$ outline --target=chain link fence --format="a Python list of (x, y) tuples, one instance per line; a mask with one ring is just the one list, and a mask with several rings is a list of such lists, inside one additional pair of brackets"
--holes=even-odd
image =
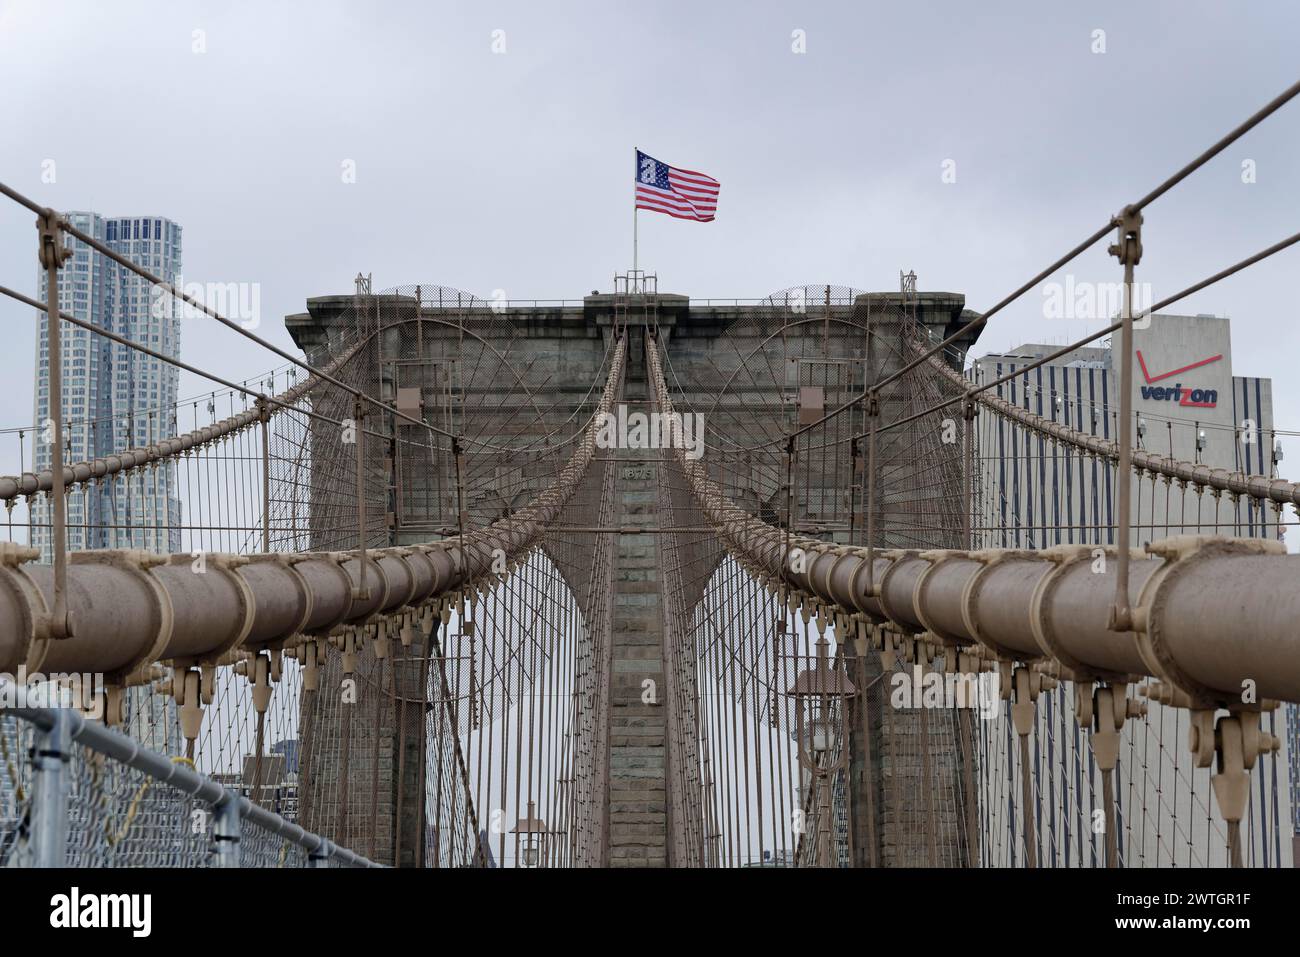
[(354, 867), (376, 866), (368, 859), (336, 845), (213, 778), (197, 773), (189, 760), (145, 750), (129, 738), (67, 709), (19, 708), (0, 715), (0, 867), (65, 866), (79, 868), (155, 867), (160, 868), (241, 867), (245, 868)]

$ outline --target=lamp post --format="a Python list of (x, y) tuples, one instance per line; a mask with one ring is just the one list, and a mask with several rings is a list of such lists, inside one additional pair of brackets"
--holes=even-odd
[(832, 663), (829, 657), (829, 644), (823, 633), (816, 642), (816, 658), (812, 668), (800, 671), (787, 695), (795, 700), (795, 737), (800, 765), (810, 776), (809, 785), (816, 790), (818, 805), (818, 866), (831, 867), (831, 779), (848, 765), (848, 748), (840, 747), (838, 755), (833, 755), (837, 741), (843, 738), (844, 702), (856, 694), (856, 689), (838, 660)]
[[(535, 802), (530, 799), (527, 804), (527, 816), (519, 820), (511, 833), (516, 835), (515, 843), (517, 859), (521, 860), (524, 867), (535, 868), (543, 866), (547, 842), (548, 831), (544, 822), (535, 816)], [(522, 854), (520, 846), (521, 835), (523, 839)]]

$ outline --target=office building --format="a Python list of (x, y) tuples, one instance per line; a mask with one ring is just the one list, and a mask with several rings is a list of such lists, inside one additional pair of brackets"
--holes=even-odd
[[(1147, 327), (1134, 329), (1135, 364), (1133, 390), (1135, 448), (1217, 469), (1275, 475), (1276, 437), (1273, 432), (1271, 379), (1235, 375), (1232, 367), (1229, 319), (1210, 316), (1155, 316)], [(990, 492), (975, 540), (985, 546), (1039, 548), (1057, 544), (1115, 544), (1115, 469), (1092, 457), (1029, 437), (989, 415), (977, 432), (982, 466), (977, 480)], [(1120, 371), (1108, 347), (1079, 349), (994, 387), (995, 395), (1042, 418), (1112, 442), (1118, 434)], [(1280, 538), (1280, 511), (1233, 501), (1229, 496), (1202, 495), (1148, 476), (1132, 496), (1132, 545), (1138, 545), (1182, 532)], [(1027, 344), (1003, 354), (987, 355), (975, 362), (973, 373), (977, 383), (993, 382), (1059, 348), (1048, 344)]]
[[(66, 322), (61, 327), (64, 462), (86, 461), (128, 447), (144, 446), (176, 432), (177, 368)], [(67, 537), (69, 550), (97, 548), (142, 548), (161, 553), (179, 550), (180, 511), (174, 467), (171, 463), (73, 490), (68, 497)], [(58, 290), (60, 311), (169, 356), (179, 356), (179, 305), (138, 276), (72, 237), (66, 238), (74, 253), (60, 270)], [(78, 229), (169, 282), (178, 281), (182, 260), (181, 226), (161, 217), (104, 217), (94, 212), (71, 212), (67, 218)], [(32, 462), (36, 472), (51, 467), (48, 332), (45, 313), (38, 317)], [(50, 560), (52, 506), (43, 496), (33, 503), (32, 543)], [(46, 301), (45, 270), (38, 269), (39, 298)]]

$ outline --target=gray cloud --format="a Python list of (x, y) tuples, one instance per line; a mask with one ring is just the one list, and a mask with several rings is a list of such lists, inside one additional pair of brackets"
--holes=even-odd
[[(373, 272), (377, 288), (424, 281), (522, 298), (578, 298), (630, 264), (633, 146), (722, 180), (719, 219), (707, 225), (642, 216), (641, 263), (659, 272), (662, 288), (701, 297), (753, 297), (806, 281), (895, 289), (899, 269), (916, 269), (922, 287), (964, 292), (972, 309), (989, 306), (1295, 80), (1294, 42), (1300, 11), (1284, 3), (1033, 4), (659, 3), (653, 18), (611, 3), (367, 4), (50, 3), (0, 3), (0, 179), (57, 208), (165, 215), (184, 225), (186, 279), (261, 283), (262, 335), (291, 349), (280, 319), (310, 296), (349, 290), (356, 271)], [(1297, 230), (1300, 104), (1293, 104), (1148, 211), (1141, 277), (1161, 296)], [(1278, 425), (1300, 422), (1300, 395), (1289, 367), (1300, 337), (1291, 308), (1295, 250), (1181, 304), (1180, 311), (1231, 315), (1236, 372), (1275, 378)], [(30, 422), (35, 325), (29, 310), (0, 301), (6, 345), (0, 352), (1, 426)], [(226, 330), (194, 318), (183, 325), (183, 357), (242, 380), (280, 363)], [(1032, 294), (992, 322), (977, 352), (1083, 335), (1087, 323), (1043, 320), (1040, 295)], [(0, 202), (0, 283), (36, 292), (35, 231), (27, 211)], [(1080, 278), (1116, 280), (1120, 272), (1101, 245), (1072, 268)], [(16, 440), (0, 434), (0, 472), (18, 469)], [(1257, 162), (1258, 183), (1241, 184), (1242, 160)], [(57, 162), (57, 184), (41, 184), (42, 160)], [(807, 54), (791, 53), (792, 30), (806, 30)], [(1090, 52), (1092, 30), (1106, 30), (1107, 53)], [(508, 53), (492, 54), (492, 30), (504, 30)], [(941, 183), (941, 163), (956, 161), (957, 183)], [(357, 183), (341, 183), (341, 163), (355, 160)], [(193, 30), (205, 30), (206, 53), (192, 53)], [(186, 374), (182, 396), (207, 388)]]

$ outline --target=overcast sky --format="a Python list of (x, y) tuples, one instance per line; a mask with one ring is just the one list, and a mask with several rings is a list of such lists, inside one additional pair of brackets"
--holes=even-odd
[[(616, 3), (65, 2), (0, 0), (0, 180), (58, 209), (166, 216), (183, 225), (185, 280), (260, 284), (261, 334), (291, 349), (282, 321), (312, 296), (350, 291), (357, 271), (373, 273), (376, 288), (419, 282), (517, 298), (579, 298), (631, 264), (633, 147), (722, 181), (718, 220), (707, 225), (642, 214), (641, 264), (659, 273), (661, 290), (701, 297), (758, 297), (795, 284), (825, 282), (894, 291), (900, 269), (915, 269), (921, 288), (963, 292), (971, 309), (987, 308), (1297, 79), (1298, 7), (1286, 2), (1000, 3), (669, 2), (642, 7)], [(1294, 103), (1148, 210), (1140, 277), (1162, 296), (1300, 229), (1300, 103)], [(1278, 426), (1300, 424), (1292, 251), (1182, 303), (1178, 311), (1231, 315), (1235, 372), (1274, 377)], [(1, 301), (0, 426), (31, 423), (35, 323), (30, 309)], [(231, 378), (250, 378), (280, 362), (211, 321), (184, 320), (181, 356)], [(982, 355), (1030, 340), (1064, 342), (1086, 332), (1089, 322), (1045, 319), (1038, 291), (994, 319), (975, 351)], [(34, 216), (0, 200), (0, 283), (36, 294)], [(1101, 244), (1071, 269), (1079, 280), (1116, 281), (1120, 271)], [(0, 473), (17, 471), (15, 441), (0, 440)], [(56, 183), (42, 183), (44, 161), (54, 160)], [(1256, 183), (1242, 183), (1244, 161), (1254, 160)], [(183, 375), (182, 397), (206, 388)], [(347, 160), (355, 163), (355, 183), (343, 182)]]

